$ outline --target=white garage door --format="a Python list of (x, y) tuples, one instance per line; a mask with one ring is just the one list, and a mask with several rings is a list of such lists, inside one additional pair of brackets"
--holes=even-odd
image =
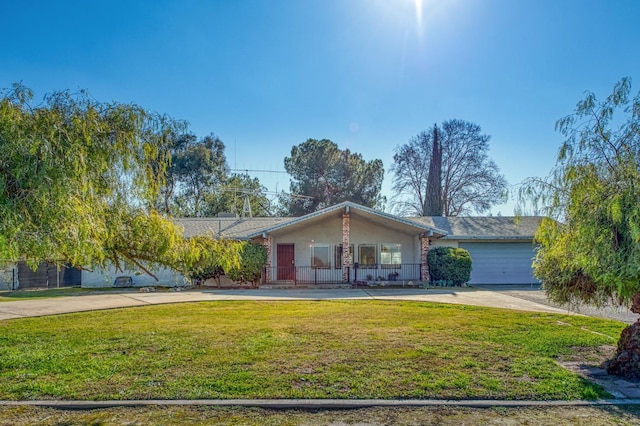
[(471, 284), (522, 284), (539, 283), (533, 276), (532, 261), (535, 254), (531, 243), (518, 243), (462, 242), (458, 246), (469, 251), (472, 261)]

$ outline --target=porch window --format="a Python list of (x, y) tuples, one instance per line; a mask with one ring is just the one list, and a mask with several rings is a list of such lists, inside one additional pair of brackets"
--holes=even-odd
[[(343, 265), (342, 258), (343, 245), (339, 244), (334, 246), (334, 265), (335, 269), (341, 269)], [(349, 250), (349, 254), (353, 263), (354, 244), (350, 244)]]
[(402, 261), (401, 244), (383, 243), (381, 246), (381, 261), (382, 267), (387, 268), (400, 268)]
[(360, 268), (375, 267), (377, 263), (377, 245), (371, 244), (360, 244), (358, 249), (359, 253), (359, 264)]
[(316, 244), (311, 247), (311, 266), (314, 268), (330, 268), (330, 262), (329, 245), (318, 245)]

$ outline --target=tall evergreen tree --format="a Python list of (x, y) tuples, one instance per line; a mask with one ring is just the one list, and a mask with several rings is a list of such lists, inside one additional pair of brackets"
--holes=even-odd
[(429, 165), (429, 170), (427, 180), (427, 196), (425, 208), (425, 215), (430, 216), (442, 216), (443, 212), (442, 187), (442, 149), (439, 140), (438, 128), (436, 123), (433, 129), (433, 141), (431, 161)]
[[(291, 194), (286, 194), (280, 197), (281, 213), (285, 215), (300, 216), (332, 205), (344, 201), (351, 201), (369, 207), (377, 207), (384, 200), (380, 194), (384, 173), (382, 161), (378, 159), (366, 162), (360, 154), (353, 153), (349, 150), (341, 150), (333, 141), (309, 139), (303, 143), (292, 148), (290, 157), (286, 157), (284, 161), (286, 170), (292, 177), (290, 188)], [(299, 195), (306, 196), (300, 199)]]

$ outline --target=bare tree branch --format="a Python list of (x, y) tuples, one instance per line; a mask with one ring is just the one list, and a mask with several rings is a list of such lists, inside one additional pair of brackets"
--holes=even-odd
[[(481, 129), (478, 125), (461, 120), (449, 120), (444, 122), (438, 132), (442, 153), (442, 171), (441, 178), (443, 214), (447, 216), (486, 212), (495, 204), (503, 200), (507, 188), (507, 184), (498, 167), (487, 155), (490, 136), (481, 133)], [(427, 174), (432, 161), (433, 126), (429, 131), (423, 131), (404, 145), (397, 147), (394, 157), (394, 163), (391, 169), (394, 173), (393, 188), (397, 195), (391, 201), (398, 214), (408, 214), (427, 215)]]

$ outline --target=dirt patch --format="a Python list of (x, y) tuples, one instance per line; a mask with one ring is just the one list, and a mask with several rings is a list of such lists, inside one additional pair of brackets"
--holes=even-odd
[(613, 345), (603, 345), (596, 347), (590, 347), (576, 346), (572, 347), (572, 353), (568, 355), (563, 355), (558, 358), (558, 362), (561, 364), (566, 363), (575, 363), (580, 362), (595, 367), (599, 367), (606, 361), (611, 359), (615, 353), (616, 347)]
[(511, 425), (525, 424), (530, 426), (591, 424), (604, 425), (637, 425), (640, 419), (640, 407), (636, 406), (498, 408), (479, 409), (442, 407), (431, 407), (409, 408), (405, 407), (371, 408), (348, 410), (320, 410), (312, 411), (290, 410), (270, 410), (245, 408), (186, 407), (182, 406), (160, 407), (115, 408), (85, 411), (69, 411), (30, 407), (0, 407), (0, 425), (10, 425), (19, 426), (36, 424), (45, 425), (76, 424), (134, 424), (189, 425), (217, 424), (232, 425), (397, 425)]

